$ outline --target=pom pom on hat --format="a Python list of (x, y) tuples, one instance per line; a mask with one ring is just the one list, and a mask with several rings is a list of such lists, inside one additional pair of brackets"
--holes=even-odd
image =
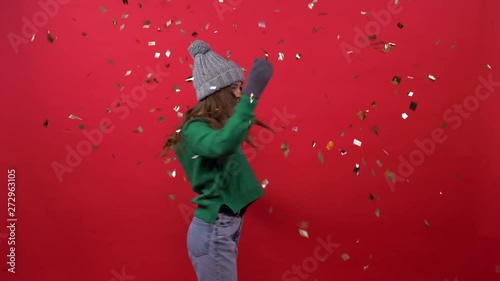
[(188, 50), (192, 57), (194, 58), (199, 54), (205, 54), (210, 51), (211, 51), (211, 47), (206, 43), (205, 42), (200, 40), (196, 40), (189, 46)]

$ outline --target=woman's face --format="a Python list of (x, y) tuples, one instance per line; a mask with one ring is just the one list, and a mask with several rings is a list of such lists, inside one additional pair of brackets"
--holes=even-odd
[(242, 84), (244, 83), (240, 82), (239, 82), (232, 84), (232, 89), (235, 96), (239, 101), (240, 96), (241, 98), (242, 92)]

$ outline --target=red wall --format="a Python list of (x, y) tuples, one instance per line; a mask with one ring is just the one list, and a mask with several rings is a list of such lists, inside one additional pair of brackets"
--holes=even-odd
[[(137, 1), (62, 0), (53, 5), (49, 16), (36, 1), (6, 1), (2, 6), (1, 42), (3, 98), (1, 114), (3, 187), (8, 183), (7, 169), (15, 169), (15, 232), (7, 230), (7, 189), (2, 187), (0, 219), (1, 280), (43, 281), (196, 280), (186, 252), (185, 237), (192, 211), (192, 192), (177, 161), (167, 164), (156, 157), (166, 137), (181, 121), (173, 109), (177, 105), (182, 113), (196, 102), (192, 85), (184, 81), (190, 76), (192, 60), (186, 50), (195, 33), (223, 55), (230, 49), (231, 59), (249, 70), (254, 59), (268, 52), (276, 73), (257, 109), (259, 118), (281, 129), (272, 137), (256, 129), (254, 133), (262, 151), (246, 150), (259, 179), (269, 181), (265, 195), (246, 214), (239, 258), (240, 280), (424, 280), (429, 281), (500, 280), (499, 170), (498, 83), (486, 89), (479, 79), (500, 81), (498, 1), (402, 0), (394, 7), (393, 0), (319, 1), (309, 10), (309, 0), (289, 1), (232, 0), (216, 9), (213, 1), (143, 1), (140, 9)], [(357, 31), (378, 35), (369, 47), (358, 42), (362, 36)], [(15, 246), (15, 274), (6, 271), (11, 246)], [(329, 253), (321, 249), (322, 259), (316, 255), (321, 239), (335, 244)], [(307, 221), (309, 238), (299, 235), (299, 222)], [(380, 41), (397, 44), (388, 54), (381, 51)], [(145, 83), (146, 75), (152, 71), (158, 82)], [(287, 158), (279, 148), (286, 141), (290, 150)], [(393, 183), (383, 176), (389, 169), (397, 179)], [(38, 15), (34, 31), (21, 18), (33, 23), (33, 15)], [(403, 78), (398, 86), (390, 83), (395, 75)], [(454, 110), (465, 102), (464, 116)], [(363, 121), (356, 114), (369, 109)], [(418, 105), (415, 111), (408, 109), (411, 101)], [(142, 28), (146, 19), (152, 23), (149, 29)], [(48, 30), (55, 39), (51, 44), (47, 39)], [(335, 144), (330, 151), (325, 147), (330, 140)], [(361, 165), (358, 176), (353, 171), (356, 164)], [(354, 138), (363, 142), (360, 147), (353, 144)], [(84, 120), (68, 119), (70, 113)], [(163, 26), (169, 19), (173, 22), (168, 29)], [(284, 60), (278, 60), (278, 52), (284, 53)], [(429, 81), (428, 75), (435, 75), (436, 82)], [(92, 140), (95, 148), (86, 154)], [(377, 125), (378, 137), (371, 129)], [(142, 126), (143, 133), (132, 132)], [(353, 53), (347, 56), (347, 44)], [(321, 151), (325, 164), (318, 159)], [(176, 170), (175, 178), (167, 173)], [(350, 260), (341, 259), (346, 252)]]

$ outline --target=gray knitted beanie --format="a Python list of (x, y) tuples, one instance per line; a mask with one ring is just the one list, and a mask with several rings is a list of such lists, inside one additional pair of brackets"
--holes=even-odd
[(233, 62), (220, 56), (220, 55), (214, 52), (208, 44), (200, 40), (196, 40), (189, 46), (188, 50), (194, 60), (193, 75), (193, 81), (198, 101), (203, 99), (223, 88), (237, 82), (244, 82), (245, 78), (242, 69)]

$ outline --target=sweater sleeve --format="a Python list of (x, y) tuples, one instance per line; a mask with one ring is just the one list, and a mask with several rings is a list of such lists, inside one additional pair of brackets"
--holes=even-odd
[(224, 127), (218, 130), (213, 129), (204, 120), (193, 120), (188, 122), (184, 128), (183, 133), (185, 139), (190, 145), (195, 153), (201, 156), (209, 158), (216, 158), (233, 153), (241, 144), (246, 139), (250, 124), (253, 120), (255, 116), (254, 110), (257, 104), (257, 100), (250, 102), (249, 96), (243, 95), (235, 108), (235, 112), (228, 120)]

